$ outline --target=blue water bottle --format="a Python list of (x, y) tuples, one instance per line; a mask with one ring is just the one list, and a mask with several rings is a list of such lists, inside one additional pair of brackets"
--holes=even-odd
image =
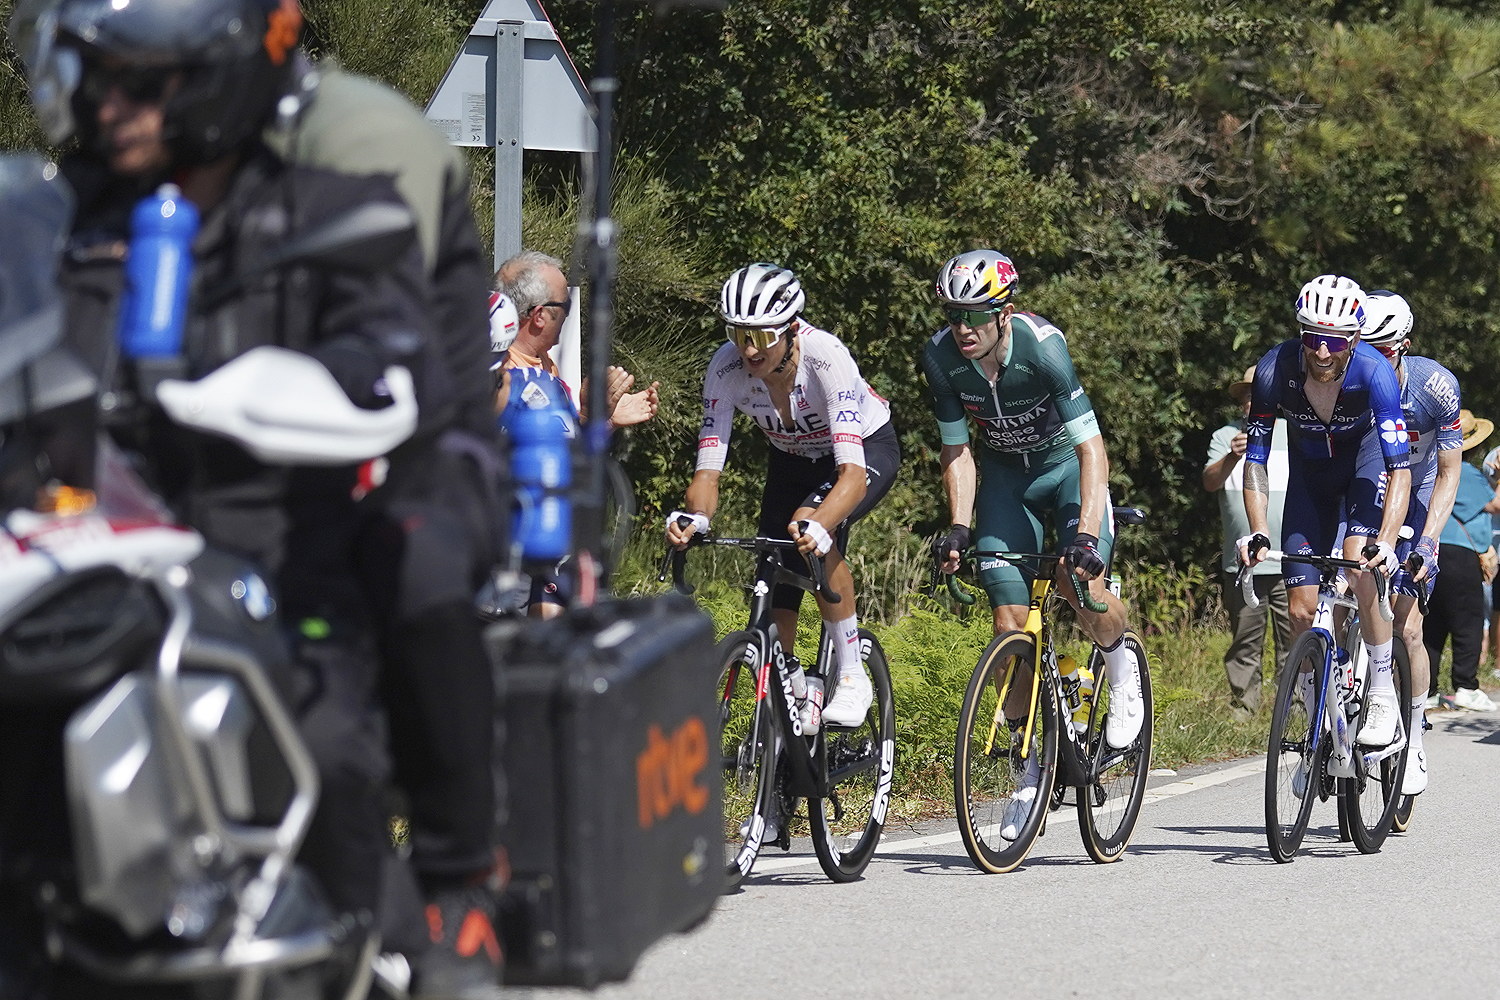
[(133, 359), (169, 358), (179, 355), (193, 267), (192, 243), (199, 229), (200, 213), (175, 185), (165, 183), (152, 195), (141, 200), (132, 212), (129, 252), (126, 264), (126, 288), (121, 308), (118, 337), (123, 356)]
[(508, 424), (512, 446), (512, 473), (519, 503), (512, 535), (521, 542), (524, 558), (531, 561), (554, 562), (570, 553), (572, 540), (571, 504), (566, 489), (571, 485), (572, 463), (570, 449), (571, 412), (556, 400), (549, 400), (546, 405), (520, 407), (509, 414)]

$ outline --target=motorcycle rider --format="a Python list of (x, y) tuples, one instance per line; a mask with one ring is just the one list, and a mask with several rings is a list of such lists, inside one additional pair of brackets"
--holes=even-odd
[[(120, 357), (113, 333), (131, 210), (140, 198), (171, 178), (202, 213), (180, 374), (197, 379), (253, 347), (269, 343), (306, 352), (325, 365), (354, 404), (375, 410), (391, 404), (383, 374), (392, 364), (408, 368), (414, 377), (420, 414), (416, 435), (389, 456), (389, 482), (425, 481), (445, 471), (435, 441), (455, 420), (459, 394), (430, 320), (430, 277), (415, 246), (382, 274), (300, 265), (254, 277), (209, 309), (202, 292), (227, 284), (288, 239), (362, 203), (402, 203), (386, 176), (349, 176), (285, 162), (260, 140), (290, 85), (302, 17), (294, 0), (194, 0), (186, 5), (155, 0), (63, 0), (17, 12), (36, 106), (54, 142), (76, 133), (80, 148), (62, 166), (79, 195), (79, 210), (63, 266), (68, 341), (103, 382), (100, 416), (179, 515), (216, 547), (250, 558), (276, 579), (283, 618), (292, 625), (307, 688), (294, 706), (322, 774), (323, 798), (301, 858), (319, 875), (335, 907), (370, 922), (381, 898), (381, 870), (388, 847), (379, 795), (389, 769), (375, 701), (377, 624), (388, 620), (393, 585), (409, 576), (399, 556), (385, 560), (401, 571), (383, 576), (364, 565), (391, 509), (359, 499), (381, 484), (354, 467), (288, 468), (262, 465), (232, 443), (169, 424), (151, 402), (151, 384)], [(490, 992), (500, 955), (490, 922), (494, 902), (449, 915), (436, 899), (426, 914), (433, 942), (451, 944), (463, 933), (487, 961)], [(485, 988), (439, 965), (431, 976), (419, 962), (417, 990), (424, 995), (487, 995)], [(403, 538), (373, 549), (400, 553)]]

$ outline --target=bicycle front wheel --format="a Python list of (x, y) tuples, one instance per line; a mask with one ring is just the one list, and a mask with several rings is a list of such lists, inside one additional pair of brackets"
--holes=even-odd
[(1036, 840), (1046, 816), (1056, 776), (1059, 734), (1056, 689), (1044, 681), (1029, 728), (1024, 718), (1008, 722), (999, 699), (999, 689), (1009, 676), (1013, 687), (1028, 690), (1034, 676), (1035, 638), (1026, 632), (1012, 631), (996, 637), (985, 650), (972, 674), (960, 712), (954, 758), (954, 796), (959, 829), (968, 854), (978, 867), (989, 873), (1005, 873), (1020, 865)]
[(888, 664), (882, 648), (871, 632), (860, 629), (861, 660), (873, 690), (873, 701), (862, 725), (851, 728), (825, 726), (822, 735), (829, 777), (829, 797), (808, 799), (808, 809), (814, 849), (823, 870), (834, 882), (847, 882), (858, 878), (869, 864), (882, 834), (892, 786), (895, 755), (893, 694)]
[(1134, 632), (1127, 632), (1124, 638), (1139, 666), (1144, 707), (1144, 717), (1140, 733), (1131, 746), (1116, 750), (1104, 739), (1108, 707), (1108, 690), (1102, 653), (1095, 646), (1090, 666), (1094, 673), (1094, 699), (1086, 741), (1088, 786), (1078, 790), (1077, 805), (1083, 843), (1090, 857), (1097, 863), (1109, 863), (1120, 859), (1132, 835), (1145, 795), (1150, 767), (1153, 703), (1150, 677), (1145, 650)]
[(776, 824), (775, 779), (775, 728), (768, 705), (757, 699), (757, 675), (768, 659), (756, 633), (742, 631), (729, 634), (716, 646), (716, 660), (719, 665), (720, 722), (722, 737), (722, 760), (724, 794), (726, 890), (733, 890), (750, 871), (771, 825)]
[[(1408, 722), (1411, 691), (1409, 658), (1403, 643), (1398, 636), (1393, 643), (1393, 679), (1396, 690), (1399, 722), (1396, 736), (1406, 740), (1400, 751), (1367, 766), (1365, 762), (1366, 747), (1355, 747), (1355, 777), (1340, 780), (1341, 794), (1345, 803), (1350, 837), (1359, 851), (1368, 854), (1378, 852), (1390, 830), (1403, 797), (1400, 791), (1403, 782), (1409, 744)], [(1364, 693), (1367, 705), (1370, 678), (1367, 676)]]
[[(1281, 864), (1292, 860), (1304, 837), (1320, 780), (1319, 763), (1313, 756), (1312, 738), (1314, 731), (1310, 713), (1316, 706), (1316, 693), (1321, 688), (1327, 647), (1326, 640), (1315, 632), (1306, 632), (1294, 642), (1279, 678), (1268, 745), (1265, 782), (1265, 813), (1267, 841), (1273, 857)], [(1299, 672), (1312, 671), (1314, 703), (1307, 706), (1299, 692)]]

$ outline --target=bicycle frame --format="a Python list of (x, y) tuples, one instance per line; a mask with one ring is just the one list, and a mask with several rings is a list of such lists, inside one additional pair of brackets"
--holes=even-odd
[[(812, 575), (811, 579), (789, 569), (782, 563), (781, 552), (795, 549), (797, 544), (787, 539), (765, 538), (729, 538), (694, 536), (693, 545), (717, 545), (757, 552), (748, 630), (757, 637), (765, 660), (757, 664), (742, 664), (755, 670), (756, 694), (751, 732), (757, 732), (769, 704), (774, 728), (787, 735), (783, 748), (789, 764), (787, 789), (796, 796), (826, 798), (832, 782), (827, 767), (825, 726), (808, 741), (802, 727), (786, 653), (771, 617), (771, 594), (777, 584), (787, 584), (824, 597), (832, 603), (838, 603), (838, 594), (828, 591), (821, 558), (807, 559)], [(827, 670), (832, 642), (826, 634), (821, 635), (815, 670), (825, 683), (825, 699), (831, 700), (837, 684), (837, 671)], [(694, 589), (685, 580), (685, 552), (673, 550), (668, 553), (674, 584), (680, 592), (690, 595)], [(781, 698), (768, 698), (773, 664)], [(738, 673), (730, 673), (726, 687), (732, 689)], [(658, 579), (665, 579), (665, 565)], [(874, 760), (863, 766), (874, 767)]]
[[(1334, 620), (1335, 607), (1342, 606), (1358, 611), (1358, 602), (1338, 591), (1336, 582), (1340, 568), (1358, 568), (1355, 561), (1307, 555), (1287, 556), (1284, 552), (1270, 551), (1265, 558), (1301, 561), (1312, 565), (1320, 571), (1318, 604), (1309, 630), (1324, 639), (1324, 661), (1321, 667), (1322, 683), (1310, 719), (1327, 720), (1331, 743), (1327, 772), (1335, 777), (1356, 778), (1354, 762), (1355, 744), (1347, 722), (1351, 713), (1361, 715), (1359, 684), (1344, 685), (1336, 674), (1334, 653), (1339, 647)], [(1389, 746), (1360, 753), (1367, 774), (1380, 761), (1403, 751), (1408, 741), (1404, 705), (1397, 714), (1397, 737)], [(1324, 733), (1323, 725), (1310, 725), (1308, 756), (1310, 764), (1318, 760)], [(1388, 581), (1376, 572), (1378, 606), (1382, 618), (1390, 619)], [(1248, 566), (1240, 570), (1242, 588), (1251, 607), (1259, 606), (1258, 597), (1254, 601), (1253, 583), (1246, 587)], [(1349, 671), (1355, 670), (1352, 650)], [(1329, 691), (1337, 691), (1337, 698), (1329, 698)]]
[[(1033, 681), (1020, 750), (1021, 759), (1025, 760), (1031, 753), (1041, 687), (1050, 672), (1054, 689), (1061, 693), (1061, 679), (1051, 635), (1050, 621), (1044, 614), (1045, 603), (1053, 595), (1054, 578), (1039, 572), (1033, 580), (1027, 620), (1021, 630), (1033, 638)], [(1061, 787), (1087, 785), (1116, 759), (1127, 755), (1128, 749), (1120, 750), (1091, 767), (1085, 738), (1074, 728), (1069, 717), (1060, 728), (1067, 736), (1059, 742), (1062, 759)], [(996, 736), (1004, 720), (1004, 705), (1017, 672), (1009, 670), (999, 692), (985, 753), (992, 754)], [(995, 557), (1011, 560), (1030, 559), (1056, 562), (1060, 557), (1046, 554), (1009, 553), (983, 551), (974, 553), (977, 557)], [(1075, 589), (1081, 601), (1094, 604), (1083, 584), (1074, 577)], [(1103, 611), (1105, 605), (1099, 604), (1092, 610)], [(949, 577), (950, 589), (954, 586), (954, 578)], [(1101, 740), (1101, 748), (1108, 748)], [(1105, 576), (1111, 571), (1106, 567)]]

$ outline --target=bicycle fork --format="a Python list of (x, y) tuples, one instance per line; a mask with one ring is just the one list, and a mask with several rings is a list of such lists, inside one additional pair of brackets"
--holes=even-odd
[[(1033, 593), (1026, 623), (1022, 631), (1032, 636), (1034, 648), (1033, 666), (1033, 679), (1028, 710), (1021, 745), (1021, 759), (1026, 760), (1030, 755), (1032, 738), (1036, 717), (1036, 707), (1043, 676), (1043, 651), (1046, 646), (1041, 611), (1050, 586), (1049, 582), (1038, 578), (1033, 584)], [(996, 736), (1005, 721), (1004, 705), (1017, 670), (1009, 668), (1000, 690), (985, 750), (986, 756), (992, 756)]]

